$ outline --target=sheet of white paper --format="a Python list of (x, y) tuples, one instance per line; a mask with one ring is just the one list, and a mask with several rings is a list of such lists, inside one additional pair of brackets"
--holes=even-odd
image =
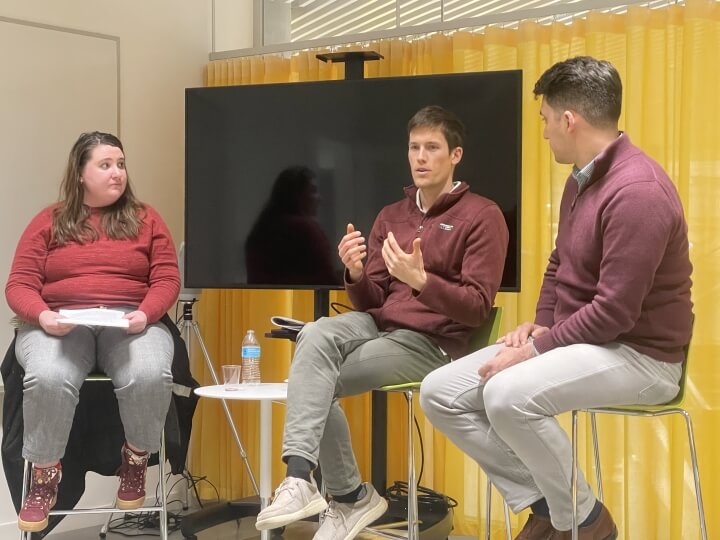
[(130, 322), (126, 319), (123, 319), (124, 311), (101, 308), (69, 310), (62, 309), (58, 311), (62, 318), (57, 320), (58, 323), (81, 325), (106, 326), (128, 328)]

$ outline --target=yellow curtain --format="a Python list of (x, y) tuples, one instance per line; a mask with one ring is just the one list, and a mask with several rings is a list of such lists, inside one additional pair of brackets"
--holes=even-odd
[[(501, 293), (495, 303), (503, 308), (502, 332), (532, 318), (542, 275), (556, 232), (560, 195), (569, 168), (556, 164), (542, 135), (538, 103), (531, 94), (535, 80), (553, 63), (582, 53), (611, 61), (620, 71), (625, 90), (621, 127), (669, 172), (680, 192), (689, 222), (696, 320), (691, 351), (686, 405), (694, 420), (710, 537), (720, 537), (720, 489), (718, 485), (720, 438), (714, 435), (720, 416), (720, 371), (714, 367), (720, 356), (720, 295), (715, 272), (720, 262), (720, 221), (714, 218), (720, 204), (720, 3), (707, 0), (688, 0), (685, 5), (672, 5), (656, 10), (632, 6), (625, 15), (591, 13), (568, 24), (540, 25), (531, 21), (522, 22), (517, 30), (490, 27), (482, 34), (459, 32), (416, 40), (395, 39), (370, 43), (368, 48), (382, 53), (385, 60), (366, 64), (366, 77), (375, 77), (511, 69), (523, 69), (522, 174), (522, 293)], [(619, 525), (622, 538), (670, 540), (698, 537), (699, 531), (684, 425), (677, 420), (602, 418), (599, 422), (606, 502)], [(303, 292), (205, 290), (198, 305), (198, 321), (216, 364), (238, 360), (241, 340), (247, 327), (266, 332), (270, 315), (283, 314), (306, 319), (312, 316), (312, 294)], [(425, 453), (424, 484), (457, 499), (454, 534), (477, 536), (484, 528), (485, 479), (481, 470), (428, 425), (420, 415)], [(250, 494), (251, 489), (218, 403), (203, 400), (195, 417), (191, 469), (208, 477), (226, 499)], [(336, 79), (343, 77), (343, 67), (317, 61), (313, 50), (286, 57), (268, 56), (209, 62), (206, 81), (209, 86)], [(405, 457), (404, 406), (400, 399), (389, 402), (388, 480), (405, 479)], [(364, 396), (345, 400), (357, 454), (364, 478), (369, 478), (369, 399)], [(263, 377), (269, 381), (285, 379), (292, 352), (288, 343), (263, 340)], [(253, 466), (257, 469), (257, 405), (233, 404), (233, 413)], [(281, 480), (285, 470), (279, 459), (279, 444), (282, 436), (283, 408), (275, 407), (273, 486)], [(589, 435), (581, 419), (581, 465), (592, 477)], [(495, 537), (502, 537), (501, 506), (496, 498), (491, 523)], [(195, 374), (206, 385), (210, 380), (195, 350)], [(515, 533), (525, 520), (523, 515), (512, 518)], [(200, 494), (211, 499), (215, 492), (204, 486)], [(570, 426), (565, 414), (560, 421)]]

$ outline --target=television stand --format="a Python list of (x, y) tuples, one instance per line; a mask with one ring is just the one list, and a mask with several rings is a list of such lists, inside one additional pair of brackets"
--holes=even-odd
[(207, 506), (186, 516), (182, 520), (180, 530), (183, 537), (188, 540), (197, 540), (196, 533), (223, 523), (230, 521), (236, 521), (245, 517), (256, 516), (260, 510), (260, 500), (258, 496), (253, 496), (232, 501), (222, 501)]
[(345, 80), (360, 80), (364, 79), (364, 62), (369, 61), (383, 59), (382, 55), (374, 51), (350, 51), (346, 52), (342, 52), (318, 54), (315, 57), (324, 62), (345, 63)]

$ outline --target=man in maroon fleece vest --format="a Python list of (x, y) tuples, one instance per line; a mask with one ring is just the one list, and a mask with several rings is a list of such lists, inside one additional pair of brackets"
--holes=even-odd
[[(543, 97), (540, 113), (545, 124), (544, 134), (558, 163), (574, 165), (562, 196), (557, 239), (544, 276), (534, 322), (526, 322), (491, 346), (434, 371), (423, 382), (420, 401), (429, 419), (482, 467), (516, 513), (530, 506), (534, 510), (517, 540), (570, 539), (572, 518), (571, 481), (571, 442), (554, 417), (559, 413), (588, 407), (667, 402), (677, 394), (684, 348), (690, 340), (692, 319), (690, 293), (692, 267), (689, 259), (686, 221), (676, 189), (662, 168), (633, 144), (627, 135), (618, 131), (622, 90), (619, 74), (609, 62), (579, 56), (553, 65), (537, 82), (533, 93)], [(578, 478), (579, 537), (583, 540), (614, 540), (618, 531), (607, 509), (596, 499), (584, 478)]]
[[(345, 288), (356, 310), (310, 323), (300, 332), (290, 370), (282, 456), (287, 465), (287, 476), (275, 491), (274, 501), (259, 513), (255, 528), (262, 530), (278, 528), (323, 511), (325, 516), (313, 540), (352, 540), (361, 530), (384, 514), (388, 504), (371, 485), (363, 482), (351, 446), (348, 423), (338, 398), (363, 393), (383, 386), (421, 380), (427, 373), (466, 353), (472, 328), (481, 326), (491, 309), (501, 281), (508, 241), (508, 230), (502, 213), (495, 203), (470, 191), (468, 184), (454, 179), (454, 171), (463, 154), (464, 126), (457, 116), (440, 106), (427, 106), (416, 113), (408, 124), (408, 158), (413, 185), (405, 189), (405, 198), (382, 209), (366, 238), (350, 224), (337, 249), (344, 266)], [(320, 463), (325, 490), (331, 497), (329, 505), (315, 484), (310, 472)]]

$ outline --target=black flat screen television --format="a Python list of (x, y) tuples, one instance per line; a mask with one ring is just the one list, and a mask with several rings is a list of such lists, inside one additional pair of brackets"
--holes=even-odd
[[(326, 290), (342, 288), (342, 267), (336, 248), (349, 222), (367, 235), (380, 208), (404, 197), (403, 187), (413, 184), (407, 157), (407, 122), (418, 109), (431, 104), (444, 106), (459, 115), (467, 130), (463, 157), (455, 172), (455, 179), (467, 181), (473, 191), (495, 201), (502, 208), (511, 234), (501, 291), (519, 291), (520, 275), (521, 71), (512, 71), (340, 81), (201, 88), (186, 89), (185, 286), (197, 288), (266, 288)], [(307, 176), (315, 177), (310, 185), (305, 180)]]

